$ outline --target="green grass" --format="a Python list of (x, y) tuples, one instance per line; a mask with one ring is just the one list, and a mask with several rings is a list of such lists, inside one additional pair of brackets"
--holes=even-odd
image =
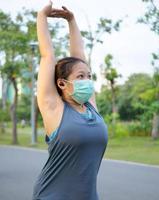
[(106, 158), (120, 160), (131, 161), (148, 164), (159, 165), (159, 140), (152, 140), (151, 137), (127, 137), (123, 138), (115, 138), (111, 139), (108, 141), (108, 145), (104, 156)]
[[(106, 158), (120, 160), (131, 161), (148, 164), (159, 165), (159, 140), (153, 140), (149, 137), (125, 137), (121, 138), (109, 138), (107, 148), (104, 157)], [(31, 144), (31, 127), (21, 128), (19, 124), (18, 127), (18, 142), (19, 142), (18, 146), (32, 147), (33, 148), (43, 149), (47, 150), (48, 146), (45, 142), (44, 131), (42, 128), (37, 130), (39, 130), (42, 134), (41, 133), (38, 137), (38, 144), (34, 145)], [(0, 132), (0, 144), (11, 145), (13, 144), (11, 142), (12, 138), (11, 131), (11, 126), (9, 125), (5, 133)]]
[[(35, 148), (42, 149), (46, 149), (47, 151), (48, 146), (45, 142), (45, 139), (44, 134), (42, 134), (38, 135), (38, 143), (34, 145), (31, 144), (31, 127), (27, 127), (23, 128), (22, 129), (20, 125), (18, 125), (18, 146), (30, 147)], [(0, 144), (7, 145), (13, 145), (12, 142), (12, 138), (11, 129), (10, 125), (6, 127), (9, 127), (4, 130), (6, 130), (5, 133), (2, 133), (0, 130)], [(44, 130), (43, 129), (39, 129), (37, 130), (44, 133)]]

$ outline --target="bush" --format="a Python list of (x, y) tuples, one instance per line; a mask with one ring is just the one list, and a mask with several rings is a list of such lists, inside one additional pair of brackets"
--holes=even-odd
[(124, 122), (117, 120), (115, 124), (113, 124), (112, 119), (113, 118), (109, 115), (106, 115), (104, 119), (108, 127), (108, 133), (110, 137), (120, 137), (137, 136), (151, 136), (151, 125), (148, 121), (147, 123), (140, 121)]
[(151, 127), (148, 128), (147, 125), (145, 128), (145, 125), (141, 125), (143, 124), (139, 121), (140, 122), (134, 122), (136, 121), (128, 123), (128, 131), (130, 136), (151, 136)]
[(108, 132), (111, 137), (118, 137), (116, 138), (128, 137), (129, 135), (129, 133), (127, 127), (124, 123), (120, 122), (117, 122), (114, 126), (111, 122), (111, 124), (109, 124)]
[(0, 110), (0, 122), (3, 122), (10, 121), (10, 116), (8, 108), (5, 110)]
[(119, 121), (120, 117), (118, 113), (111, 113), (113, 114), (108, 114), (104, 116), (104, 121), (107, 123), (112, 123), (114, 118), (115, 121)]

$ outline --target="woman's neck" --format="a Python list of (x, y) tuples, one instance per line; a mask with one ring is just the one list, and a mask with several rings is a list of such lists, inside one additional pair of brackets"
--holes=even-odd
[(62, 99), (68, 103), (75, 109), (80, 112), (85, 112), (86, 110), (86, 106), (83, 104), (79, 104), (75, 101), (73, 99), (67, 98), (62, 97)]

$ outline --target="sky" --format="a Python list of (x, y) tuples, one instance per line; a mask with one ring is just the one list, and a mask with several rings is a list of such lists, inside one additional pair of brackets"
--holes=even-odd
[[(97, 45), (93, 51), (92, 60), (92, 71), (97, 73), (98, 80), (95, 84), (96, 91), (99, 91), (100, 87), (103, 82), (100, 75), (100, 71), (99, 66), (104, 63), (104, 58), (108, 53), (112, 54), (114, 58), (113, 65), (122, 76), (122, 77), (118, 79), (118, 83), (121, 84), (125, 82), (129, 76), (133, 73), (137, 73), (141, 72), (151, 74), (153, 73), (153, 68), (151, 65), (151, 53), (159, 51), (159, 37), (149, 30), (149, 27), (143, 24), (136, 23), (137, 19), (143, 15), (146, 7), (144, 3), (140, 0), (92, 0), (94, 1), (78, 0), (75, 1), (71, 0), (54, 0), (52, 4), (56, 7), (60, 7), (64, 5), (74, 12), (78, 25), (81, 30), (86, 30), (88, 26), (88, 22), (94, 30), (100, 17), (114, 19), (112, 20), (124, 19), (120, 32), (114, 32), (110, 35), (105, 33), (102, 38), (104, 41), (103, 45)], [(24, 7), (37, 11), (41, 9), (41, 8), (49, 2), (45, 0), (11, 0), (9, 1), (0, 1), (0, 9), (11, 14), (13, 16)], [(159, 7), (159, 1), (158, 4)]]

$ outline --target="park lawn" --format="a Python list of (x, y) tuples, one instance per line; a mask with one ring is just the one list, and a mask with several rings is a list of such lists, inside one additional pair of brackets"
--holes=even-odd
[(108, 143), (106, 151), (104, 155), (104, 158), (114, 159), (118, 160), (133, 161), (135, 162), (148, 164), (159, 165), (159, 140), (152, 140), (152, 138), (150, 137), (126, 137), (124, 138), (112, 138), (108, 140)]
[[(28, 126), (24, 128), (20, 128), (22, 127), (19, 125), (18, 126), (18, 146), (29, 147), (41, 149), (43, 149), (47, 150), (48, 146), (45, 142), (45, 138), (43, 132), (44, 132), (43, 129), (38, 129), (41, 134), (38, 134), (38, 143), (33, 145), (31, 143), (31, 127)], [(8, 128), (6, 128), (6, 132), (5, 133), (1, 133), (0, 131), (0, 146), (1, 144), (6, 145), (13, 145), (12, 143), (11, 126), (8, 126)]]
[[(104, 155), (104, 158), (109, 159), (121, 160), (130, 161), (148, 164), (159, 165), (159, 140), (153, 140), (149, 137), (124, 137), (122, 138), (110, 138), (108, 139), (108, 143), (106, 151)], [(18, 146), (30, 147), (39, 149), (43, 149), (47, 150), (48, 146), (45, 142), (44, 132), (43, 129), (38, 129), (40, 134), (38, 136), (38, 144), (32, 145), (31, 142), (31, 127), (22, 128), (18, 125), (18, 142), (19, 140)], [(0, 144), (7, 145), (12, 145), (11, 140), (11, 129), (9, 126), (4, 134), (0, 132)]]

